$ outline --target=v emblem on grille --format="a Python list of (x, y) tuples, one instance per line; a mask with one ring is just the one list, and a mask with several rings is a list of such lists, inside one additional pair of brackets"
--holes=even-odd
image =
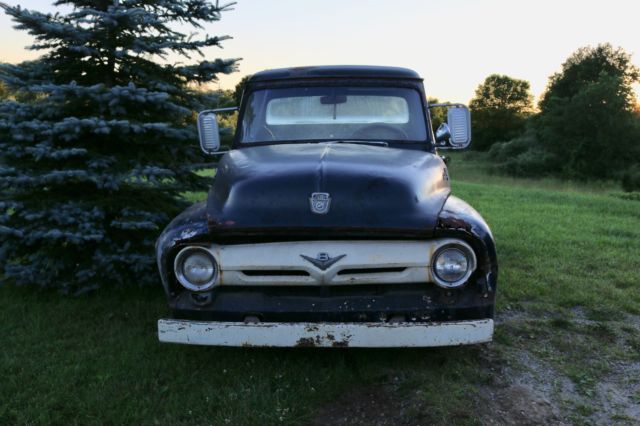
[(346, 256), (346, 254), (341, 255), (331, 258), (328, 253), (323, 252), (318, 254), (316, 258), (314, 258), (301, 254), (300, 256), (304, 259), (308, 261), (321, 270), (326, 270), (340, 260)]

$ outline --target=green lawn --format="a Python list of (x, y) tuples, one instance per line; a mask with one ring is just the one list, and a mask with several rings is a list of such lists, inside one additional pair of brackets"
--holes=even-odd
[(430, 350), (274, 350), (195, 347), (158, 344), (155, 333), (155, 320), (168, 314), (161, 289), (106, 290), (79, 298), (59, 298), (55, 293), (0, 286), (0, 424), (52, 423), (265, 424), (484, 424), (495, 416), (498, 423), (528, 418), (535, 423), (612, 424), (635, 424), (640, 413), (640, 202), (623, 198), (612, 184), (563, 183), (549, 179), (541, 181), (508, 179), (486, 173), (486, 158), (473, 153), (453, 154), (450, 166), (455, 194), (471, 203), (489, 222), (496, 238), (500, 263), (498, 322), (494, 344)]

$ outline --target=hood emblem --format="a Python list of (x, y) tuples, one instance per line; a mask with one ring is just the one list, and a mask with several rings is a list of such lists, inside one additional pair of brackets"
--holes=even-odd
[(317, 193), (312, 193), (310, 199), (309, 197), (311, 211), (315, 214), (327, 214), (329, 211), (331, 200), (330, 194), (326, 193), (316, 192)]
[(340, 255), (332, 258), (329, 254), (325, 252), (320, 252), (315, 259), (311, 257), (303, 255), (300, 255), (302, 258), (308, 261), (321, 270), (326, 270), (334, 264), (346, 256), (346, 254)]

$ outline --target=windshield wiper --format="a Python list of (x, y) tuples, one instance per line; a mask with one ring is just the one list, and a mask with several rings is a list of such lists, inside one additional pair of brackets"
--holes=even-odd
[(389, 143), (385, 141), (378, 141), (370, 140), (372, 141), (364, 140), (336, 140), (334, 141), (329, 141), (327, 142), (334, 143), (356, 144), (372, 145), (375, 146), (381, 146), (388, 147)]

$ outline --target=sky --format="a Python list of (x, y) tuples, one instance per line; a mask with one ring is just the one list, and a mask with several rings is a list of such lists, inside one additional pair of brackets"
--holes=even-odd
[[(211, 48), (206, 51), (206, 58), (243, 58), (239, 65), (239, 73), (220, 77), (220, 88), (231, 90), (242, 76), (266, 69), (294, 66), (341, 64), (356, 65), (387, 65), (413, 68), (424, 78), (428, 95), (455, 102), (467, 102), (473, 97), (475, 89), (489, 74), (498, 73), (529, 81), (536, 100), (543, 93), (550, 75), (560, 70), (562, 63), (579, 47), (607, 42), (622, 47), (631, 54), (636, 65), (640, 64), (640, 0), (630, 0), (466, 0), (238, 0), (233, 10), (223, 14), (221, 21), (207, 25), (201, 33), (233, 36), (223, 44), (223, 49)], [(31, 42), (30, 36), (23, 31), (16, 31), (7, 16), (2, 14), (0, 18), (0, 61), (15, 62), (36, 57), (37, 53), (25, 49)], [(55, 11), (53, 0), (19, 0), (22, 7), (48, 12)], [(18, 0), (3, 0), (10, 4), (16, 4)], [(640, 86), (636, 86), (636, 92), (640, 95)]]

